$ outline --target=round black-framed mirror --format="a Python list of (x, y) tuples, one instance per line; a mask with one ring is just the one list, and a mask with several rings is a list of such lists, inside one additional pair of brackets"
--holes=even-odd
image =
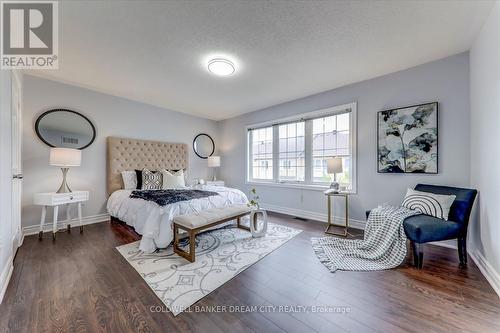
[(44, 112), (36, 119), (35, 126), (35, 131), (40, 140), (51, 147), (59, 147), (79, 149), (81, 150), (90, 146), (94, 141), (96, 137), (96, 128), (90, 119), (76, 111), (68, 109), (56, 108)]
[(214, 141), (211, 136), (205, 133), (201, 133), (197, 135), (196, 136), (193, 141), (193, 149), (196, 155), (201, 158), (203, 159), (207, 159), (208, 157), (213, 155), (215, 151), (215, 145)]

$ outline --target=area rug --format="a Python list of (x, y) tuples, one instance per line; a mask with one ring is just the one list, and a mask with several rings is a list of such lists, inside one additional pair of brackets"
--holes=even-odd
[[(175, 316), (187, 309), (194, 303), (222, 285), (300, 233), (300, 230), (280, 225), (269, 223), (266, 237), (253, 238), (249, 232), (231, 225), (223, 228), (209, 231), (196, 236), (196, 261), (191, 263), (173, 253), (172, 246), (154, 253), (148, 254), (139, 250), (140, 241), (116, 247), (120, 253), (139, 273), (152, 290)], [(187, 240), (181, 246), (187, 249)]]

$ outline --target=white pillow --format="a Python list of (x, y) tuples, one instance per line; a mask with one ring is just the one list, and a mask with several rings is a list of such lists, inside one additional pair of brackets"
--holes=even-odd
[(185, 183), (184, 173), (182, 169), (174, 173), (170, 172), (172, 171), (164, 170), (162, 172), (163, 180), (163, 184), (162, 189), (169, 189), (182, 188), (186, 186)]
[(404, 207), (419, 211), (423, 214), (433, 216), (444, 220), (448, 220), (449, 211), (451, 206), (456, 198), (456, 195), (440, 195), (427, 192), (417, 191), (412, 189), (408, 189), (405, 197), (402, 203)]
[(121, 173), (124, 186), (124, 189), (127, 190), (135, 190), (137, 187), (137, 175), (135, 171), (122, 171)]

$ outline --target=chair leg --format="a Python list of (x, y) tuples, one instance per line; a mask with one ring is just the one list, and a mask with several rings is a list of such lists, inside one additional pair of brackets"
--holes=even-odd
[(467, 263), (467, 256), (466, 241), (466, 237), (459, 237), (457, 240), (457, 245), (460, 263), (461, 266), (465, 266)]
[(422, 269), (423, 265), (423, 244), (418, 243), (414, 242), (411, 242), (412, 246), (414, 262), (415, 267), (418, 269)]
[(416, 267), (418, 267), (418, 254), (417, 245), (416, 243), (412, 241), (411, 244), (412, 250), (412, 254), (415, 268)]

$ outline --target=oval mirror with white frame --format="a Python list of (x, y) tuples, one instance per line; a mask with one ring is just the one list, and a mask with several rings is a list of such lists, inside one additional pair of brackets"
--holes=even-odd
[(193, 143), (193, 149), (196, 155), (201, 158), (206, 159), (210, 156), (215, 152), (215, 144), (213, 140), (209, 135), (204, 133), (200, 133), (194, 138)]
[(65, 109), (52, 109), (41, 114), (37, 119), (35, 125), (35, 130), (38, 137), (46, 144), (51, 147), (58, 147), (80, 149), (86, 148), (92, 144), (96, 136), (96, 130), (94, 125), (88, 118), (76, 111)]

